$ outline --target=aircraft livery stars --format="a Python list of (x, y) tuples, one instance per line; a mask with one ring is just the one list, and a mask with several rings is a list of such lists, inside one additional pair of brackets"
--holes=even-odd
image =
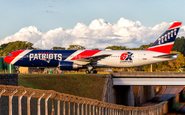
[(177, 35), (177, 29), (173, 29), (175, 30), (172, 30), (168, 32), (167, 32), (158, 39), (158, 44), (164, 43), (165, 42), (171, 38), (172, 37), (173, 37)]
[(29, 56), (29, 61), (38, 60), (50, 60), (54, 59), (55, 60), (62, 61), (62, 54), (52, 53), (47, 54), (45, 53), (40, 53), (36, 54), (30, 53)]

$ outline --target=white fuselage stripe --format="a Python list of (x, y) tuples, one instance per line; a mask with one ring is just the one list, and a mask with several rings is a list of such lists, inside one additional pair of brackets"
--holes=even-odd
[(33, 50), (26, 50), (24, 51), (15, 57), (10, 64), (14, 64), (24, 56)]
[(68, 61), (71, 60), (71, 59), (79, 54), (84, 51), (86, 50), (78, 50), (76, 51), (64, 60)]

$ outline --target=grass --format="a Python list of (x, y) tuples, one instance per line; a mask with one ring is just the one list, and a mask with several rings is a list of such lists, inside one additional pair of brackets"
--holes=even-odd
[(39, 89), (50, 90), (54, 90), (58, 92), (70, 94), (78, 96), (86, 97), (96, 99), (101, 100), (103, 92), (103, 88), (105, 83), (105, 76), (107, 75), (92, 75), (78, 74), (74, 74), (56, 75), (50, 75), (26, 74), (20, 74), (19, 77), (19, 85), (32, 88)]

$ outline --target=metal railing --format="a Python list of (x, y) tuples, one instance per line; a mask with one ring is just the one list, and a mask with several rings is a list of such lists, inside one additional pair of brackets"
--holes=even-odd
[[(24, 111), (27, 115), (35, 114), (33, 112), (36, 111), (36, 114), (39, 115), (43, 114), (46, 115), (55, 115), (53, 114), (60, 115), (161, 115), (167, 112), (166, 107), (167, 109), (167, 102), (162, 102), (158, 104), (150, 106), (142, 107), (133, 107), (118, 105), (92, 99), (81, 97), (71, 95), (62, 93), (60, 93), (50, 90), (41, 90), (29, 88), (27, 88), (20, 86), (10, 86), (0, 85), (0, 99), (2, 99), (2, 97), (7, 97), (8, 99), (7, 103), (9, 103), (5, 105), (8, 105), (8, 110), (7, 110), (9, 115), (13, 115), (15, 114), (22, 115)], [(35, 106), (33, 106), (33, 99), (35, 100), (36, 98)], [(23, 101), (25, 101), (26, 106), (23, 106)], [(18, 109), (15, 111), (13, 113), (13, 109)], [(14, 104), (18, 104), (16, 108)], [(35, 107), (34, 111), (32, 107)], [(0, 110), (1, 108), (3, 106), (0, 106)], [(1, 109), (0, 111), (3, 112)], [(17, 103), (14, 102), (17, 101)], [(24, 100), (22, 99), (25, 98)]]

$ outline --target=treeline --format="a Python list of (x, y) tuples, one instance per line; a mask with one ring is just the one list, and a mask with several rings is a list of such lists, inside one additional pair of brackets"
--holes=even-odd
[[(15, 50), (24, 49), (36, 49), (38, 48), (34, 48), (32, 43), (23, 41), (18, 41), (14, 42), (11, 42), (0, 45), (0, 55), (3, 56), (7, 55), (10, 52)], [(185, 37), (178, 37), (175, 42), (173, 49), (173, 51), (176, 51), (182, 53), (185, 57)], [(150, 46), (151, 46), (152, 43), (145, 45), (141, 45), (140, 47), (134, 48), (128, 48), (125, 46), (118, 46), (114, 45), (112, 46), (108, 46), (104, 49), (119, 50), (142, 50), (146, 49)], [(80, 50), (87, 49), (83, 46), (79, 45), (68, 45), (70, 46), (66, 48), (64, 47), (60, 47), (56, 46), (51, 49), (55, 50)], [(99, 48), (95, 48), (93, 49), (97, 49)]]
[(176, 51), (181, 52), (185, 57), (185, 37), (180, 37), (176, 39), (175, 42), (173, 49), (173, 51)]
[(33, 46), (33, 44), (29, 42), (21, 41), (17, 41), (15, 42), (11, 42), (4, 44), (0, 45), (0, 56), (5, 56), (9, 54), (10, 52), (21, 49), (35, 49), (31, 46)]
[[(33, 48), (33, 44), (29, 42), (21, 41), (14, 41), (16, 42), (11, 42), (0, 45), (0, 56), (5, 56), (9, 54), (11, 52), (16, 50), (25, 49), (39, 49), (34, 47)], [(79, 50), (86, 49), (85, 47), (78, 45), (69, 45), (69, 46), (68, 48), (62, 47), (54, 47), (51, 49), (56, 50)]]
[[(176, 60), (164, 62), (159, 63), (155, 64), (153, 64), (153, 70), (156, 71), (179, 71), (180, 68), (184, 66), (185, 66), (185, 38), (183, 37), (178, 37), (175, 42), (173, 49), (173, 53), (178, 53), (178, 58)], [(24, 49), (36, 49), (38, 48), (34, 48), (32, 43), (23, 41), (18, 41), (14, 42), (10, 42), (5, 44), (0, 45), (0, 56), (5, 56), (9, 53), (15, 50)], [(119, 50), (143, 50), (148, 48), (151, 44), (147, 44), (149, 45), (141, 45), (140, 47), (136, 48), (128, 48), (125, 46), (108, 46), (104, 49)], [(78, 50), (87, 49), (83, 46), (79, 45), (68, 45), (70, 46), (66, 48), (64, 47), (54, 47), (51, 49), (55, 50), (59, 50), (57, 49), (64, 50)], [(125, 70), (132, 71), (149, 71), (150, 67), (150, 65), (146, 65), (146, 66), (131, 68), (123, 68), (124, 72)]]

